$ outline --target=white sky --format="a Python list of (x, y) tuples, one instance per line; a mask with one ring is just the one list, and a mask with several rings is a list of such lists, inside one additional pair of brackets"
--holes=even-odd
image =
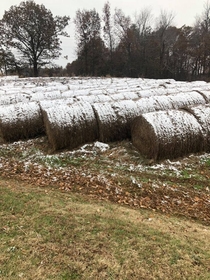
[[(135, 13), (139, 14), (138, 13), (145, 8), (151, 8), (151, 13), (154, 17), (154, 18), (158, 16), (162, 10), (169, 12), (171, 12), (175, 15), (174, 20), (174, 25), (180, 28), (183, 24), (192, 26), (195, 22), (196, 16), (201, 15), (204, 9), (204, 4), (208, 2), (204, 0), (173, 0), (175, 1), (167, 0), (149, 0), (145, 1), (137, 0), (108, 0), (111, 6), (112, 14), (115, 8), (120, 8), (124, 12), (126, 16), (130, 16), (133, 17)], [(78, 9), (85, 9), (89, 10), (95, 8), (98, 13), (102, 14), (103, 7), (106, 0), (46, 0), (34, 0), (38, 4), (44, 4), (47, 9), (50, 9), (54, 16), (56, 15), (63, 16), (71, 16), (70, 24), (66, 30), (67, 30), (71, 38), (62, 38), (62, 54), (60, 58), (56, 62), (57, 64), (65, 67), (68, 62), (72, 62), (76, 57), (76, 47), (74, 33), (74, 25), (73, 20)], [(13, 5), (19, 5), (22, 0), (0, 0), (0, 18), (2, 18), (5, 10), (7, 11)], [(63, 57), (67, 55), (68, 57), (68, 61)]]

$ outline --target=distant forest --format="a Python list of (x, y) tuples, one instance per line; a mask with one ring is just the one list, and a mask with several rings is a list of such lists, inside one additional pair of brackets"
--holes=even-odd
[(75, 17), (74, 22), (76, 26), (77, 52), (77, 59), (72, 63), (67, 65), (67, 70), (70, 74), (90, 76), (105, 76), (107, 75), (121, 77), (169, 78), (173, 78), (177, 80), (198, 80), (196, 79), (210, 80), (210, 6), (208, 2), (204, 5), (204, 10), (202, 14), (196, 21), (193, 27), (185, 26), (178, 28), (173, 25), (173, 21), (174, 17), (172, 13), (162, 11), (155, 23), (152, 19), (152, 15), (150, 9), (145, 9), (135, 16), (134, 20), (124, 14), (122, 10), (116, 9), (112, 16), (109, 2), (106, 2), (103, 9), (103, 14), (101, 18), (96, 10), (78, 10)]
[[(51, 13), (42, 5), (37, 5), (32, 1), (22, 2), (20, 7), (12, 7), (0, 22), (0, 28), (1, 42), (6, 42), (6, 47), (0, 45), (0, 68), (3, 73), (17, 73), (21, 75), (36, 75), (59, 76), (63, 75), (74, 76), (103, 76), (157, 78), (172, 78), (176, 80), (201, 80), (210, 81), (210, 3), (206, 2), (202, 13), (195, 21), (193, 27), (184, 25), (178, 29), (173, 23), (174, 17), (173, 13), (162, 11), (157, 19), (153, 19), (151, 11), (147, 8), (140, 11), (132, 18), (125, 15), (121, 9), (115, 8), (112, 15), (109, 1), (105, 2), (103, 9), (100, 14), (95, 9), (89, 10), (78, 10), (72, 20), (75, 25), (75, 36), (77, 44), (77, 59), (63, 67), (50, 66), (49, 62), (59, 54), (58, 26), (62, 31), (67, 25), (70, 17), (52, 17)], [(20, 14), (24, 10), (30, 23), (25, 24), (25, 14), (23, 14), (24, 21), (22, 29), (16, 27), (16, 22), (10, 22), (16, 12), (17, 20), (21, 19)], [(36, 19), (36, 23), (45, 18), (45, 23), (50, 17), (49, 26), (43, 35), (40, 27), (34, 32), (35, 26), (32, 21)], [(17, 60), (12, 52), (8, 50), (8, 46), (18, 49), (24, 59)], [(31, 16), (32, 7), (36, 12), (38, 16)], [(49, 29), (52, 25), (56, 27), (52, 30), (49, 36)], [(22, 34), (27, 36), (24, 42), (22, 39)], [(14, 37), (14, 31), (21, 32)]]

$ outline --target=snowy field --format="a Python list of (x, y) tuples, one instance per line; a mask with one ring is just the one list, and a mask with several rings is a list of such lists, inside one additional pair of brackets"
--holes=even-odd
[[(87, 143), (98, 141), (106, 143), (133, 138), (131, 128), (136, 117), (143, 116), (145, 125), (137, 126), (136, 131), (133, 132), (135, 145), (144, 156), (159, 159), (163, 154), (167, 156), (171, 150), (177, 150), (176, 146), (167, 151), (158, 148), (152, 151), (143, 149), (150, 140), (151, 135), (143, 133), (147, 138), (138, 137), (140, 129), (152, 132), (158, 147), (166, 146), (174, 141), (174, 143), (184, 147), (182, 151), (173, 156), (181, 155), (187, 153), (204, 151), (208, 152), (209, 146), (207, 142), (208, 134), (208, 128), (210, 92), (210, 84), (202, 81), (190, 82), (180, 82), (170, 79), (163, 80), (123, 78), (33, 78), (4, 77), (0, 79), (0, 139), (2, 143), (34, 138), (46, 134), (52, 151), (60, 150), (67, 148), (71, 150)], [(190, 146), (193, 139), (202, 143), (201, 147), (196, 147), (196, 143)], [(180, 109), (188, 110), (188, 112), (180, 113)], [(177, 140), (175, 139), (177, 135), (181, 135)], [(192, 147), (188, 149), (183, 146)], [(151, 146), (155, 146), (151, 141)]]
[[(201, 152), (177, 158), (173, 160), (164, 160), (157, 162), (145, 159), (132, 144), (131, 140), (128, 136), (129, 126), (135, 116), (145, 115), (144, 120), (152, 126), (156, 121), (153, 114), (158, 114), (158, 124), (162, 124), (160, 131), (165, 131), (165, 137), (169, 134), (164, 129), (169, 128), (164, 116), (165, 111), (172, 111), (184, 106), (196, 106), (188, 108), (198, 114), (208, 137), (208, 125), (203, 115), (202, 105), (208, 111), (210, 84), (203, 82), (177, 82), (173, 80), (162, 80), (102, 78), (34, 78), (20, 79), (16, 77), (2, 77), (0, 81), (0, 116), (1, 120), (0, 169), (1, 178), (6, 178), (25, 181), (40, 187), (51, 186), (67, 191), (82, 193), (101, 200), (107, 200), (133, 207), (147, 208), (166, 213), (172, 213), (202, 220), (206, 223), (210, 224), (210, 187), (209, 183), (210, 173), (210, 158), (208, 152)], [(75, 134), (77, 146), (71, 147)], [(171, 112), (166, 119), (171, 116)], [(162, 123), (160, 117), (162, 113)], [(62, 149), (52, 149), (57, 147)], [(92, 119), (97, 116), (96, 120)]]

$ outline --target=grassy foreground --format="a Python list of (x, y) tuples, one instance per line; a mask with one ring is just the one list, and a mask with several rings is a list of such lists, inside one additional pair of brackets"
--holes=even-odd
[(141, 209), (133, 209), (106, 202), (95, 201), (86, 196), (63, 192), (59, 190), (45, 187), (35, 187), (19, 181), (0, 179), (0, 279), (28, 279), (85, 279), (177, 279), (210, 279), (210, 234), (209, 227), (190, 220), (159, 214), (153, 211)]

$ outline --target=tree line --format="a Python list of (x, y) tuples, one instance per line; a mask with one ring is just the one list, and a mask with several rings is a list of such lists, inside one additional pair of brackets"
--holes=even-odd
[(21, 2), (19, 6), (12, 6), (4, 15), (0, 22), (0, 69), (5, 73), (17, 72), (20, 76), (21, 73), (34, 76), (43, 75), (109, 76), (126, 77), (165, 78), (173, 78), (177, 80), (193, 80), (200, 79), (210, 81), (210, 2), (205, 3), (202, 15), (196, 19), (194, 26), (184, 26), (177, 28), (173, 23), (173, 13), (162, 11), (154, 24), (151, 11), (147, 8), (140, 11), (132, 18), (125, 15), (121, 9), (115, 8), (114, 13), (111, 13), (111, 7), (109, 1), (105, 2), (101, 15), (95, 9), (87, 10), (78, 10), (73, 21), (75, 25), (75, 36), (77, 44), (77, 60), (67, 64), (66, 68), (49, 66), (53, 59), (59, 57), (61, 49), (60, 44), (60, 36), (68, 36), (65, 29), (71, 19), (67, 16), (62, 17), (58, 16), (54, 17), (50, 10), (46, 9), (44, 5), (39, 5), (30, 0), (25, 2)]
[(181, 80), (210, 79), (210, 4), (205, 2), (203, 14), (196, 21), (193, 27), (185, 25), (179, 28), (173, 25), (173, 14), (162, 10), (153, 27), (152, 22), (152, 15), (150, 10), (146, 8), (135, 15), (134, 19), (124, 14), (122, 10), (116, 8), (113, 15), (111, 15), (110, 3), (106, 2), (103, 8), (103, 13), (101, 18), (95, 9), (89, 10), (78, 10), (74, 22), (76, 27), (77, 49), (77, 59), (67, 66), (69, 72), (78, 75), (86, 75), (99, 76), (103, 75), (154, 78), (173, 78), (177, 80)]

